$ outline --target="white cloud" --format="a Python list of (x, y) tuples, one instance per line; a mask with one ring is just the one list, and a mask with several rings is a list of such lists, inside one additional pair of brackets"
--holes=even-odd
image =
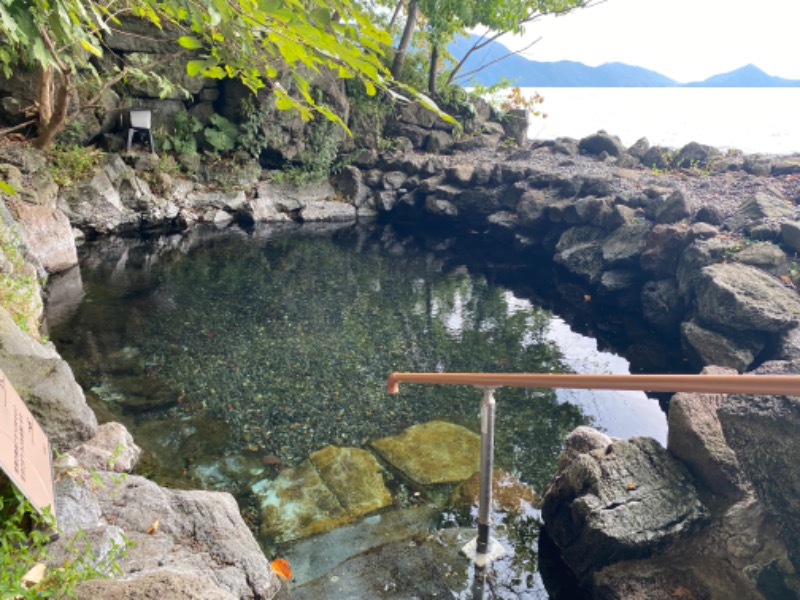
[[(608, 0), (598, 6), (573, 12), (565, 16), (543, 18), (530, 26), (524, 39), (543, 38), (524, 55), (539, 61), (576, 60), (593, 66), (607, 62), (622, 62), (654, 70), (682, 82), (701, 80), (714, 74), (731, 71), (751, 62), (770, 74), (787, 78), (800, 79), (800, 60), (797, 52), (800, 18), (800, 0), (762, 0), (755, 2), (748, 0)], [(525, 41), (507, 36), (501, 39), (508, 47), (519, 48)]]

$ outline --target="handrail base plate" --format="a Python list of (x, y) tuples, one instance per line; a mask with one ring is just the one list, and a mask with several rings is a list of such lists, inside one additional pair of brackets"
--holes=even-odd
[(501, 558), (510, 552), (496, 539), (490, 537), (489, 547), (489, 551), (484, 554), (477, 553), (477, 537), (470, 541), (461, 548), (461, 553), (474, 562), (479, 567), (484, 567), (492, 562)]

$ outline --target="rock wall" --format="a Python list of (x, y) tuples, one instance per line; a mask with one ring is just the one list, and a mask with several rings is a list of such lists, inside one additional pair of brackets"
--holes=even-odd
[(334, 181), (338, 191), (356, 205), (376, 210), (384, 218), (438, 226), (484, 236), (488, 245), (504, 244), (551, 261), (571, 277), (578, 296), (613, 309), (640, 315), (658, 334), (679, 343), (696, 368), (712, 364), (744, 371), (766, 360), (795, 358), (799, 353), (800, 298), (796, 290), (800, 274), (795, 233), (800, 227), (798, 161), (761, 157), (756, 171), (752, 157), (721, 155), (692, 143), (675, 156), (694, 155), (691, 169), (645, 167), (632, 152), (642, 152), (645, 141), (627, 152), (614, 137), (600, 133), (581, 140), (561, 140), (533, 145), (526, 150), (484, 148), (480, 150), (439, 155), (412, 153), (367, 157), (344, 170)]

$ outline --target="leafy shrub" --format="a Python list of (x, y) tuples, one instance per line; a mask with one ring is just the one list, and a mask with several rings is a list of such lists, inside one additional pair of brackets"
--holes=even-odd
[(54, 529), (54, 519), (47, 508), (41, 516), (14, 486), (0, 479), (0, 598), (14, 598), (29, 599), (74, 597), (74, 588), (83, 581), (122, 573), (117, 561), (126, 554), (130, 542), (124, 538), (121, 544), (112, 543), (112, 550), (103, 557), (98, 558), (93, 552), (84, 533), (80, 532), (66, 545), (70, 557), (57, 568), (48, 567), (37, 581), (24, 583), (23, 578), (38, 564), (46, 563), (50, 537), (45, 531)]
[(264, 123), (266, 119), (267, 109), (267, 105), (258, 103), (252, 98), (245, 98), (242, 102), (242, 112), (243, 118), (239, 126), (239, 136), (238, 140), (240, 147), (253, 157), (258, 159), (263, 151), (269, 146), (270, 139), (264, 128)]
[(161, 147), (163, 151), (174, 151), (179, 154), (197, 154), (197, 143), (196, 134), (203, 129), (202, 123), (187, 112), (178, 112), (173, 119), (173, 134), (168, 134), (164, 132), (159, 136), (162, 140)]
[(215, 153), (219, 153), (231, 151), (235, 148), (239, 134), (239, 129), (237, 125), (224, 117), (215, 113), (210, 118), (210, 125), (203, 130), (203, 134), (206, 141), (212, 148)]
[(9, 227), (0, 222), (0, 305), (8, 311), (20, 329), (35, 336), (38, 328), (38, 319), (42, 306), (42, 301), (36, 275), (32, 268), (26, 268), (26, 264), (21, 250), (17, 233)]
[(49, 153), (49, 165), (54, 181), (61, 186), (67, 186), (84, 179), (93, 174), (104, 158), (104, 152), (93, 147), (85, 147), (77, 145), (71, 146), (56, 146)]

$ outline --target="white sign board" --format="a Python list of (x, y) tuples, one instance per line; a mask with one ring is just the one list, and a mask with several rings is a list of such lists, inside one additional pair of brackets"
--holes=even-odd
[(40, 513), (47, 505), (55, 517), (55, 508), (52, 471), (52, 460), (50, 444), (44, 432), (0, 369), (0, 468)]

